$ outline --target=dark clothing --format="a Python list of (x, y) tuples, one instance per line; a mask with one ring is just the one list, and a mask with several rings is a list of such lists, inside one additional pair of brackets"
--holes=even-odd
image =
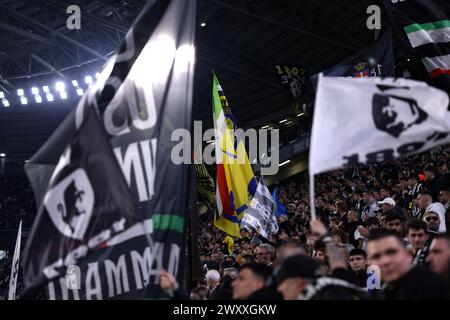
[(356, 248), (358, 248), (359, 244), (359, 240), (356, 240), (354, 236), (354, 234), (356, 230), (359, 225), (362, 225), (362, 221), (361, 221), (357, 220), (359, 221), (348, 222), (346, 226), (345, 225), (344, 230), (348, 235), (350, 245), (351, 244)]
[(366, 270), (364, 270), (357, 272), (351, 270), (351, 277), (352, 275), (351, 282), (354, 284), (362, 288), (368, 287), (367, 286), (367, 281), (368, 275), (366, 272)]
[(439, 178), (436, 177), (428, 182), (427, 185), (429, 189), (431, 192), (433, 198), (433, 202), (438, 202), (439, 200), (439, 194), (441, 190), (442, 190), (450, 184), (450, 181), (446, 181), (444, 176), (443, 176)]
[(398, 280), (395, 284), (388, 285), (383, 291), (383, 294), (387, 300), (430, 300), (449, 299), (448, 286), (441, 277), (424, 267), (416, 267)]

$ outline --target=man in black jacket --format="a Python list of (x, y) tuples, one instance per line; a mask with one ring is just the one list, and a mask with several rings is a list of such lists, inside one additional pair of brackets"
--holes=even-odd
[(412, 267), (413, 258), (411, 252), (406, 248), (402, 239), (397, 232), (383, 229), (376, 229), (369, 235), (368, 252), (369, 264), (375, 265), (380, 268), (380, 272), (381, 280), (384, 284), (382, 289), (382, 293), (387, 300), (426, 300), (449, 299), (447, 287), (442, 278), (424, 267)]

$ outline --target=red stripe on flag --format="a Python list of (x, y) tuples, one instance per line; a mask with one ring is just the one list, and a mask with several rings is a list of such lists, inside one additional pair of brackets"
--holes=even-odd
[(446, 75), (444, 74), (450, 75), (450, 70), (440, 69), (436, 69), (434, 70), (429, 73), (432, 78), (436, 78), (442, 75)]
[(230, 197), (225, 175), (224, 168), (223, 164), (217, 164), (217, 182), (220, 196), (222, 203), (223, 209), (223, 213), (231, 215), (235, 213), (234, 212), (231, 205)]

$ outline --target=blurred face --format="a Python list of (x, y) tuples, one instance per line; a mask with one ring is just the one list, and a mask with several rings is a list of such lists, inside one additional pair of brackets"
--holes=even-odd
[(357, 221), (357, 213), (355, 211), (351, 210), (348, 213), (347, 217), (349, 222)]
[(419, 194), (418, 197), (418, 205), (421, 210), (425, 210), (431, 203), (431, 197), (429, 195), (425, 195)]
[(415, 252), (416, 252), (421, 249), (424, 245), (428, 238), (428, 236), (425, 230), (421, 229), (419, 230), (409, 229), (407, 237), (408, 237), (408, 240), (411, 244)]
[(245, 268), (240, 270), (236, 278), (232, 281), (233, 295), (233, 299), (238, 300), (244, 300), (248, 298), (251, 294), (260, 289), (264, 286), (263, 280), (258, 278), (254, 276), (253, 272), (249, 268)]
[(443, 204), (447, 204), (445, 203), (449, 202), (450, 197), (449, 196), (449, 192), (445, 191), (440, 191), (439, 197), (439, 201)]
[(217, 253), (213, 253), (211, 256), (211, 260), (219, 262), (220, 260), (220, 255)]
[(425, 175), (427, 181), (429, 181), (433, 179), (434, 177), (434, 173), (431, 171), (424, 171), (424, 175)]
[(383, 282), (391, 283), (397, 280), (408, 272), (410, 271), (412, 262), (412, 255), (394, 236), (390, 236), (377, 240), (373, 240), (368, 243), (368, 250), (369, 264), (373, 264), (379, 266), (381, 273), (381, 277)]
[(349, 261), (351, 269), (356, 272), (357, 271), (362, 271), (366, 269), (367, 265), (367, 259), (365, 258), (361, 255), (354, 255), (349, 257)]
[(428, 212), (423, 218), (423, 220), (427, 225), (429, 230), (436, 231), (438, 231), (439, 230), (440, 220), (438, 215), (432, 212)]
[(403, 225), (400, 219), (395, 219), (397, 220), (393, 220), (386, 222), (385, 227), (389, 230), (393, 230), (403, 235), (404, 229), (403, 230)]
[(387, 189), (382, 188), (380, 191), (380, 195), (382, 199), (383, 197), (383, 199), (387, 197), (389, 197), (389, 193)]
[(450, 266), (450, 247), (448, 241), (445, 239), (434, 239), (431, 244), (428, 256), (426, 260), (430, 267), (432, 271), (442, 276), (447, 279)]
[(392, 206), (388, 204), (382, 204), (381, 207), (381, 209), (383, 213), (387, 213), (391, 211), (392, 210)]
[(255, 250), (255, 254), (256, 262), (259, 263), (267, 264), (270, 263), (271, 259), (270, 255), (266, 248), (262, 247), (257, 247)]
[(325, 262), (326, 258), (326, 257), (323, 251), (319, 250), (317, 250), (314, 255), (313, 258), (318, 261), (321, 262)]
[(279, 292), (283, 295), (283, 299), (286, 300), (296, 300), (300, 293), (304, 290), (305, 286), (305, 285), (304, 281), (300, 278), (296, 277), (298, 278), (290, 278), (283, 280), (283, 282), (278, 285), (277, 290)]

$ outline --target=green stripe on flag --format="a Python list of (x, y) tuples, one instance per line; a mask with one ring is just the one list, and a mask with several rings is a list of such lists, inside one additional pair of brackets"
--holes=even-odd
[(218, 92), (218, 87), (219, 83), (217, 78), (213, 71), (213, 90), (212, 95), (213, 113), (216, 120), (217, 120), (222, 112), (222, 106)]
[(161, 214), (156, 213), (152, 215), (152, 220), (154, 229), (159, 230), (169, 230), (176, 231), (180, 233), (183, 233), (184, 229), (184, 219), (181, 217), (173, 215)]
[(407, 34), (423, 30), (427, 31), (445, 28), (450, 26), (450, 20), (443, 20), (439, 21), (422, 24), (415, 23), (408, 26), (404, 27), (404, 29)]

